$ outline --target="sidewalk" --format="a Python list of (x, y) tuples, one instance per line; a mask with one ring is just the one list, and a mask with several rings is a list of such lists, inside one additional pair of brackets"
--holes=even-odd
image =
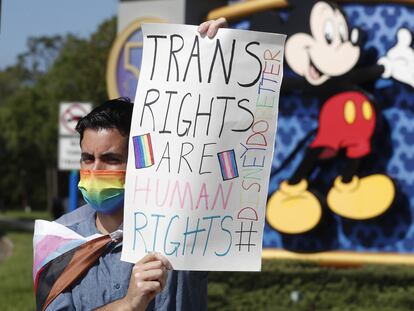
[(1, 262), (10, 257), (13, 253), (14, 246), (11, 240), (5, 236), (0, 236), (0, 262)]

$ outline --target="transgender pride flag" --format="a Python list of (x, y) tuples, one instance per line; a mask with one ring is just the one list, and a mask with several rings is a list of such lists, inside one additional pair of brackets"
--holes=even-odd
[(144, 168), (152, 166), (154, 164), (154, 160), (152, 147), (150, 134), (149, 133), (142, 135), (133, 137), (134, 152), (135, 158), (135, 165), (136, 169)]
[(34, 233), (33, 244), (34, 259), (33, 268), (33, 278), (36, 282), (36, 277), (43, 266), (52, 260), (69, 251), (95, 238), (102, 236), (103, 235), (97, 234), (86, 238), (58, 223), (41, 220), (36, 220)]
[(234, 150), (229, 150), (227, 151), (221, 152), (217, 154), (221, 170), (221, 172), (223, 180), (228, 180), (239, 177), (235, 155), (235, 154)]
[(109, 244), (114, 243), (119, 243), (122, 238), (122, 231), (118, 230), (110, 234), (104, 235), (100, 234), (96, 234), (86, 237), (80, 235), (66, 227), (58, 223), (41, 220), (36, 220), (33, 244), (34, 255), (33, 276), (37, 310), (44, 311), (55, 298), (74, 284), (90, 269), (108, 248)]

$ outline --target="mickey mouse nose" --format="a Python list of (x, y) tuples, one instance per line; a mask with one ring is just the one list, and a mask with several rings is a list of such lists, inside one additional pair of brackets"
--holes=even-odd
[(357, 28), (353, 28), (351, 31), (351, 33), (350, 40), (353, 45), (359, 45), (360, 37), (359, 30)]

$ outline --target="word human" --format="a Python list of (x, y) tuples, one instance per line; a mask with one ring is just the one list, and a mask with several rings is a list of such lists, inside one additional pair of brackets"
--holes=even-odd
[(134, 190), (133, 203), (141, 205), (143, 204), (147, 205), (151, 202), (155, 202), (153, 207), (166, 208), (170, 209), (173, 208), (180, 209), (187, 208), (190, 210), (198, 210), (199, 208), (205, 210), (227, 210), (229, 200), (233, 187), (233, 183), (224, 184), (219, 183), (215, 186), (202, 183), (200, 187), (196, 187), (187, 181), (172, 180), (165, 180), (160, 178), (154, 179), (136, 176)]

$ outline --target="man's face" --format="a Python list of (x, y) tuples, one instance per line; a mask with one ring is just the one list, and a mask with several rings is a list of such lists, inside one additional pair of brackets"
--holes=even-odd
[(128, 138), (121, 135), (117, 129), (103, 129), (98, 131), (91, 129), (86, 129), (81, 143), (81, 170), (126, 170), (128, 154), (128, 143), (127, 145)]

